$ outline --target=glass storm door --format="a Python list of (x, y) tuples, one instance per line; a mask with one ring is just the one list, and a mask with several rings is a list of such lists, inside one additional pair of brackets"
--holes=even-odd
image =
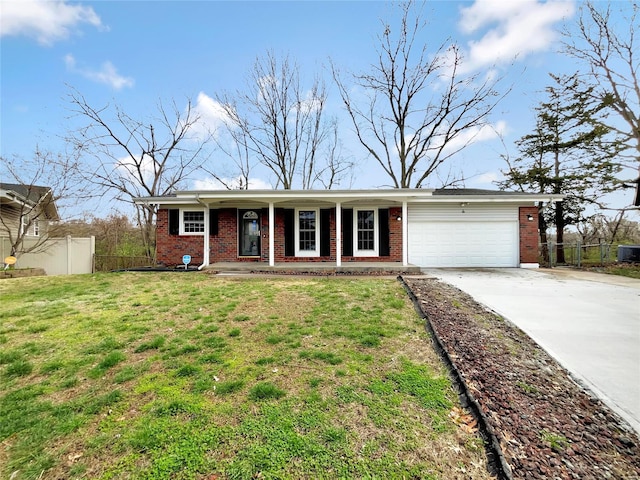
[(261, 249), (260, 217), (259, 213), (250, 209), (249, 211), (240, 211), (239, 220), (239, 253), (240, 256), (260, 256), (261, 252), (260, 247)]

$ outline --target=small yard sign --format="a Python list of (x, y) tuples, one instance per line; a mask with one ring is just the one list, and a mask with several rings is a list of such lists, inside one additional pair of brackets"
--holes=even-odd
[(191, 261), (191, 256), (189, 255), (183, 255), (182, 259), (183, 263), (185, 266), (185, 270), (187, 269), (188, 265)]

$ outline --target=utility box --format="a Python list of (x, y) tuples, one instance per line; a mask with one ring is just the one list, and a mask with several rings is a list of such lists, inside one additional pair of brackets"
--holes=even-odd
[(618, 245), (617, 260), (619, 262), (640, 263), (640, 245)]

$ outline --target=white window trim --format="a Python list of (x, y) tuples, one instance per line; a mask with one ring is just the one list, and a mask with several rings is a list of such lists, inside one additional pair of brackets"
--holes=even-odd
[(31, 214), (24, 214), (20, 216), (20, 224), (19, 235), (29, 237), (39, 237), (41, 229), (40, 224), (38, 217), (31, 221)]
[(27, 214), (24, 214), (20, 216), (20, 221), (19, 236), (29, 236), (28, 228), (29, 218)]
[[(353, 209), (353, 247), (354, 257), (375, 257), (379, 256), (379, 227), (378, 208), (372, 207), (358, 207)], [(370, 211), (374, 212), (374, 250), (358, 250), (358, 211)]]
[[(295, 213), (295, 257), (320, 257), (320, 213), (319, 208), (296, 208)], [(299, 212), (301, 211), (314, 211), (316, 219), (315, 223), (316, 227), (315, 232), (316, 235), (315, 250), (300, 250), (299, 245), (300, 237)]]
[(181, 208), (179, 214), (180, 212), (179, 219), (179, 235), (184, 236), (204, 236), (204, 232), (185, 232), (184, 227), (184, 212), (203, 212), (203, 218), (204, 222), (208, 222), (205, 209), (199, 208)]

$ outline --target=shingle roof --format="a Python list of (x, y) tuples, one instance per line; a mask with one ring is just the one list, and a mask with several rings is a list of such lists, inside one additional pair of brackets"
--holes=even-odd
[(0, 183), (0, 187), (1, 189), (14, 192), (23, 198), (32, 202), (37, 202), (51, 190), (49, 187), (39, 186), (31, 185), (33, 186), (28, 186), (17, 184), (4, 183)]
[(520, 192), (500, 191), (483, 189), (465, 188), (444, 188), (440, 189), (433, 190), (433, 195), (448, 195), (452, 196), (461, 195), (479, 195), (504, 196), (517, 195), (521, 195), (524, 193)]
[[(26, 201), (26, 203), (37, 204), (51, 192), (51, 188), (43, 186), (14, 184), (0, 182), (0, 190), (7, 192), (11, 192), (16, 195), (9, 195), (9, 197), (19, 197), (20, 201)], [(47, 218), (53, 220), (59, 220), (59, 214), (53, 196), (51, 196), (49, 200), (44, 203), (44, 211)]]

